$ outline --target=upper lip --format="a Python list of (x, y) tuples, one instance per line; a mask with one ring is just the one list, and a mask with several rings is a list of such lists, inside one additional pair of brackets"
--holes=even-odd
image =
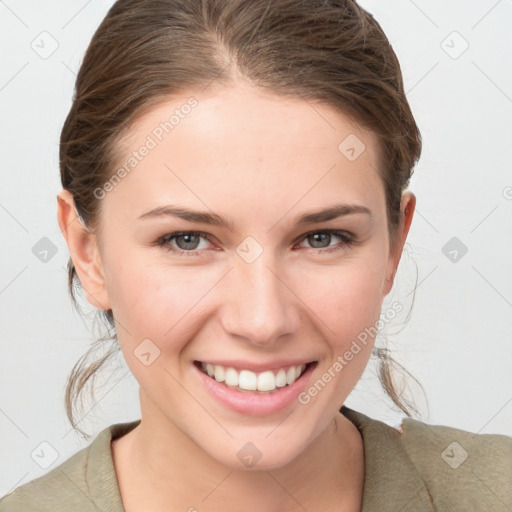
[(316, 360), (310, 359), (295, 359), (267, 362), (269, 363), (257, 363), (239, 359), (235, 360), (230, 360), (206, 359), (204, 360), (197, 360), (198, 363), (202, 363), (222, 366), (227, 368), (230, 367), (239, 370), (249, 370), (257, 373), (272, 370), (278, 370), (281, 368), (285, 368), (293, 366), (308, 365), (306, 364), (316, 362)]

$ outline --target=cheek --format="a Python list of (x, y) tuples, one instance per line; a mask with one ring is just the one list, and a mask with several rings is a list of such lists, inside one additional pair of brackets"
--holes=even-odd
[[(211, 302), (214, 292), (213, 288), (225, 271), (206, 266), (189, 266), (166, 263), (165, 257), (152, 258), (159, 261), (150, 263), (151, 258), (143, 251), (126, 251), (121, 265), (114, 266), (108, 282), (109, 294), (114, 317), (116, 321), (118, 337), (125, 359), (135, 375), (140, 376), (140, 362), (133, 356), (141, 350), (143, 340), (149, 339), (158, 349), (163, 357), (159, 357), (151, 366), (158, 367), (163, 364), (178, 375), (182, 370), (177, 356), (184, 351), (204, 327), (213, 308)], [(146, 369), (142, 369), (143, 375), (147, 373)], [(153, 345), (149, 344), (150, 350)]]
[(170, 374), (179, 379), (183, 378), (179, 361), (179, 355), (194, 337), (201, 326), (201, 302), (211, 287), (212, 279), (204, 276), (199, 278), (191, 268), (173, 267), (162, 265), (148, 265), (146, 258), (125, 257), (122, 265), (116, 266), (109, 279), (109, 293), (119, 341), (124, 358), (133, 375), (142, 387), (156, 397), (180, 396), (180, 390)]
[(151, 263), (151, 256), (142, 252), (126, 251), (120, 263), (112, 265), (108, 274), (107, 287), (115, 319), (121, 325), (121, 333), (137, 339), (141, 337), (160, 339), (171, 330), (181, 327), (185, 322), (187, 313), (198, 303), (208, 290), (211, 279), (201, 278), (201, 272), (196, 272), (191, 268), (167, 265), (160, 263)]
[(316, 407), (323, 412), (324, 419), (329, 418), (340, 408), (361, 377), (371, 355), (382, 304), (382, 283), (385, 270), (385, 261), (367, 255), (338, 266), (334, 271), (332, 267), (302, 280), (301, 290), (305, 293), (305, 301), (316, 314), (317, 319), (315, 328), (323, 332), (325, 343), (321, 352), (324, 356), (313, 383), (299, 397), (300, 404)]
[(344, 262), (337, 266), (318, 268), (314, 272), (302, 274), (300, 282), (300, 296), (317, 316), (320, 323), (324, 325), (322, 329), (328, 338), (342, 347), (366, 328), (374, 324), (378, 319), (382, 304), (382, 286), (385, 276), (385, 261), (380, 259), (361, 256)]

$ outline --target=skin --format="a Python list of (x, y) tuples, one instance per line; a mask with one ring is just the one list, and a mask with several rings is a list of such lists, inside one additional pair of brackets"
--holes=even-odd
[[(401, 206), (402, 220), (396, 250), (390, 251), (383, 182), (377, 172), (379, 157), (376, 137), (326, 105), (270, 95), (240, 82), (231, 87), (194, 95), (199, 104), (102, 200), (100, 231), (88, 234), (76, 217), (71, 195), (64, 189), (58, 196), (58, 220), (88, 301), (96, 307), (113, 310), (119, 340), (126, 362), (140, 385), (141, 425), (111, 444), (121, 494), (126, 511), (212, 510), (289, 511), (303, 507), (310, 511), (361, 510), (364, 475), (364, 454), (361, 436), (354, 425), (338, 412), (364, 371), (373, 347), (373, 338), (307, 406), (296, 401), (286, 409), (262, 417), (233, 412), (215, 400), (199, 382), (192, 362), (219, 359), (265, 362), (295, 358), (318, 361), (309, 379), (308, 388), (348, 349), (357, 335), (378, 321), (384, 297), (389, 293), (413, 216), (416, 200), (411, 192), (404, 193)], [(173, 110), (186, 102), (188, 95), (170, 99), (146, 112), (133, 126), (120, 146), (126, 159)], [(235, 224), (233, 233), (225, 228), (169, 217), (141, 221), (138, 217), (154, 207), (171, 204), (217, 213)], [(199, 256), (177, 255), (154, 243), (162, 236), (186, 229), (209, 234), (188, 251), (201, 251)], [(358, 213), (323, 222), (299, 226), (296, 219), (301, 215), (337, 203), (365, 205), (372, 215)], [(367, 146), (359, 157), (351, 162), (337, 148), (349, 134), (354, 134)], [(160, 355), (147, 367), (134, 354), (135, 348), (147, 337), (160, 349)], [(250, 264), (235, 252), (247, 236), (253, 237), (264, 252)], [(253, 443), (263, 455), (256, 465), (247, 469), (236, 455), (247, 442)], [(351, 233), (358, 243), (348, 247), (336, 235), (318, 241), (306, 235), (329, 228)], [(187, 250), (186, 239), (167, 243), (176, 249)], [(330, 253), (321, 252), (336, 246), (341, 249)]]

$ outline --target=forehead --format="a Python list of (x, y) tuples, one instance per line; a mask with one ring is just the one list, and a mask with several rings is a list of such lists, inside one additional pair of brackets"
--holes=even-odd
[(244, 85), (172, 97), (150, 108), (132, 125), (120, 144), (116, 169), (125, 168), (124, 177), (114, 189), (111, 199), (129, 196), (134, 215), (158, 202), (185, 200), (190, 207), (207, 206), (215, 210), (237, 205), (250, 207), (257, 203), (263, 211), (272, 204), (274, 215), (300, 201), (317, 204), (338, 201), (375, 203), (382, 200), (382, 183), (377, 171), (378, 149), (375, 136), (327, 104), (274, 95)]

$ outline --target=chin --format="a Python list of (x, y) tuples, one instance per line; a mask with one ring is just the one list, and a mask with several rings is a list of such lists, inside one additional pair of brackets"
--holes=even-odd
[(252, 451), (254, 451), (255, 455), (250, 455), (251, 450), (246, 449), (247, 453), (243, 456), (241, 461), (238, 457), (227, 457), (223, 456), (221, 460), (217, 458), (218, 462), (231, 469), (238, 471), (242, 471), (253, 472), (275, 470), (282, 468), (288, 465), (298, 456), (298, 452), (284, 454), (280, 453), (266, 454), (262, 452), (256, 452), (256, 449), (252, 448)]
[(243, 439), (231, 439), (229, 446), (223, 445), (220, 443), (216, 445), (214, 450), (207, 450), (208, 455), (218, 463), (237, 471), (262, 471), (275, 470), (286, 466), (291, 463), (301, 455), (304, 450), (307, 443), (298, 439), (292, 439), (288, 437), (289, 442), (285, 442), (281, 439), (272, 440), (263, 436), (254, 441), (250, 441), (250, 437), (244, 436)]

